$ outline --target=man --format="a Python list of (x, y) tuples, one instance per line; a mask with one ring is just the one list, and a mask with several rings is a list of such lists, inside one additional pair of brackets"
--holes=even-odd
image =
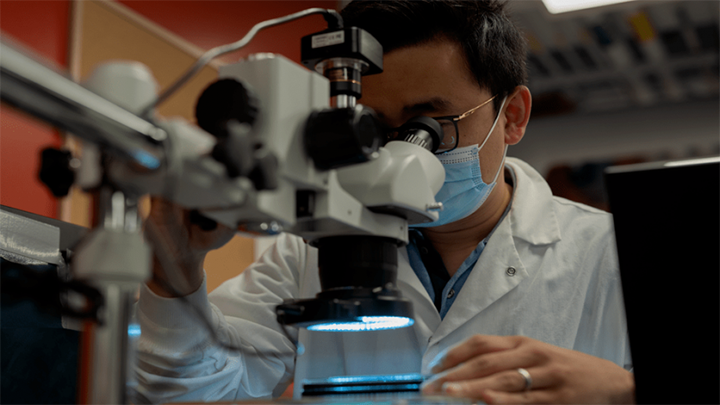
[(525, 82), (523, 38), (506, 16), (503, 5), (494, 1), (444, 1), (353, 2), (342, 12), (347, 24), (365, 28), (382, 43), (385, 51), (384, 73), (364, 78), (362, 103), (373, 108), (387, 128), (397, 127), (414, 116), (427, 115), (443, 123), (445, 153), (438, 156), (446, 171), (446, 182), (437, 197), (447, 205), (438, 222), (411, 231), (411, 243), (399, 256), (398, 287), (414, 304), (417, 322), (410, 328), (369, 333), (294, 332), (307, 351), (295, 359), (293, 345), (274, 320), (273, 307), (286, 298), (311, 297), (319, 291), (317, 252), (297, 237), (284, 235), (259, 261), (211, 294), (212, 306), (206, 298), (202, 262), (207, 251), (227, 241), (231, 231), (204, 232), (188, 222), (186, 212), (159, 202), (154, 206), (152, 220), (174, 238), (178, 259), (192, 292), (186, 298), (210, 318), (219, 337), (243, 350), (229, 353), (215, 345), (193, 317), (183, 315), (185, 308), (154, 281), (141, 293), (138, 314), (142, 327), (139, 369), (141, 392), (152, 400), (213, 400), (278, 395), (295, 375), (297, 395), (302, 379), (354, 374), (390, 374), (421, 371), (434, 374), (423, 387), (423, 393), (475, 398), (491, 403), (576, 403), (585, 402), (628, 403), (634, 401), (634, 381), (630, 371), (629, 353), (610, 216), (597, 210), (553, 197), (542, 177), (525, 163), (505, 157), (506, 148), (522, 140), (530, 116), (531, 96)]

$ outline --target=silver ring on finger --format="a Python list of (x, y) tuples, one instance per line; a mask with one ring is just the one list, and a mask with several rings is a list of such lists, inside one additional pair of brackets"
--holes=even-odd
[(525, 383), (524, 390), (524, 391), (528, 391), (531, 389), (532, 385), (532, 378), (530, 374), (526, 369), (522, 368), (518, 368), (516, 371), (523, 377)]

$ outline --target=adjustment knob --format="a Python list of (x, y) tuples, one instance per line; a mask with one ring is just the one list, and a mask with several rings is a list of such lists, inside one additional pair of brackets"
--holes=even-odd
[(213, 83), (206, 88), (198, 99), (195, 112), (198, 125), (204, 130), (217, 138), (217, 142), (212, 152), (212, 157), (225, 166), (229, 177), (234, 178), (247, 175), (254, 167), (253, 153), (256, 148), (250, 134), (251, 125), (255, 122), (258, 112), (257, 103), (254, 97), (242, 82), (232, 79), (222, 79)]
[(50, 190), (55, 197), (63, 197), (68, 195), (69, 191), (75, 180), (75, 174), (72, 168), (73, 157), (69, 151), (60, 150), (53, 148), (47, 148), (41, 151), (41, 166), (39, 174), (40, 179)]
[(354, 107), (324, 110), (311, 114), (306, 123), (304, 137), (306, 151), (318, 169), (327, 170), (369, 161), (381, 145), (383, 134), (373, 109), (360, 105)]
[(258, 104), (255, 98), (242, 82), (232, 79), (221, 79), (209, 85), (203, 92), (197, 102), (195, 112), (198, 126), (209, 133), (221, 139), (228, 136), (227, 123), (232, 120), (251, 125), (255, 122), (258, 111)]

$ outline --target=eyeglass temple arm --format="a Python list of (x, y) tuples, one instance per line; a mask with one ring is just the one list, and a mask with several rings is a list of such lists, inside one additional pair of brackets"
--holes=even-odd
[(455, 121), (458, 121), (470, 115), (480, 108), (486, 105), (491, 102), (491, 101), (497, 97), (497, 95), (492, 96), (492, 97), (481, 104), (464, 113), (456, 118)]

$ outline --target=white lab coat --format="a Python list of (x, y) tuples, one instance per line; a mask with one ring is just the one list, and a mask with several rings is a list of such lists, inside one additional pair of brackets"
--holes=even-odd
[(405, 248), (399, 251), (398, 286), (404, 296), (413, 301), (416, 323), (410, 328), (386, 331), (333, 333), (300, 331), (299, 338), (306, 351), (294, 361), (292, 346), (275, 321), (274, 307), (287, 298), (313, 297), (320, 289), (317, 267), (317, 250), (307, 246), (299, 237), (284, 235), (255, 263), (238, 276), (226, 282), (213, 292), (208, 303), (204, 287), (188, 298), (208, 316), (221, 336), (233, 344), (244, 347), (243, 354), (226, 352), (209, 342), (207, 332), (178, 300), (160, 298), (145, 288), (141, 293), (137, 316), (141, 326), (139, 373), (141, 392), (153, 401), (187, 400), (223, 400), (266, 397), (282, 393), (294, 376), (296, 396), (300, 394), (303, 379), (345, 375), (360, 375), (426, 372), (427, 365), (441, 351), (475, 334), (528, 336), (557, 346), (578, 350), (629, 367), (630, 356), (611, 216), (598, 210), (553, 196), (546, 182), (535, 170), (520, 160), (508, 158), (506, 163), (514, 171), (516, 180), (512, 209), (496, 229), (446, 317), (442, 321), (428, 294), (410, 266)]

